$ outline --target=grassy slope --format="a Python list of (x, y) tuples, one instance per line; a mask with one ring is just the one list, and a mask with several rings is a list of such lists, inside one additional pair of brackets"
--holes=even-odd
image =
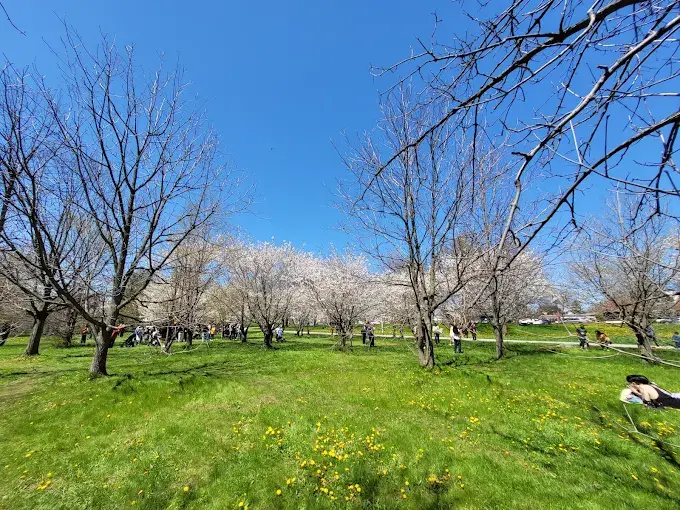
[[(643, 372), (663, 386), (680, 391), (678, 368), (645, 366), (627, 355), (594, 360), (572, 348), (559, 354), (526, 346), (513, 346), (507, 360), (491, 362), (493, 345), (464, 344), (465, 354), (455, 360), (449, 348), (439, 350), (439, 368), (434, 372), (420, 371), (407, 343), (378, 340), (378, 348), (369, 353), (360, 347), (349, 355), (330, 350), (330, 338), (292, 338), (278, 350), (267, 353), (258, 344), (219, 343), (167, 358), (148, 348), (115, 349), (110, 358), (111, 378), (88, 381), (86, 373), (93, 347), (64, 350), (45, 346), (39, 359), (18, 359), (24, 341), (14, 339), (0, 350), (0, 509), (83, 508), (238, 508), (240, 501), (251, 508), (454, 508), (677, 508), (680, 498), (680, 456), (625, 433), (614, 424), (626, 419), (618, 397), (626, 373)], [(631, 406), (631, 414), (642, 429), (680, 445), (680, 411), (650, 411), (641, 406)], [(667, 358), (679, 359), (677, 353), (664, 353)]]

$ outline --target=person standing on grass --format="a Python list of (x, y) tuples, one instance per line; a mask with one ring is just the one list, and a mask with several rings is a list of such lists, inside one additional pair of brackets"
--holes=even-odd
[(473, 342), (477, 340), (477, 329), (476, 324), (474, 321), (470, 321), (468, 328), (470, 331), (472, 338)]
[(436, 345), (439, 345), (440, 341), (440, 336), (442, 332), (441, 327), (440, 329), (438, 325), (435, 325), (433, 328), (434, 340)]
[(143, 333), (143, 329), (141, 325), (138, 325), (135, 329), (135, 343), (139, 346), (142, 342)]
[(362, 344), (366, 344), (367, 333), (367, 329), (366, 322), (365, 322), (361, 330), (362, 340)]
[(374, 339), (375, 341), (374, 327), (369, 321), (366, 325), (366, 332), (369, 348), (375, 346)]
[(648, 336), (653, 343), (657, 346), (659, 346), (655, 331), (651, 324), (649, 324), (646, 331)]
[(583, 324), (579, 324), (579, 328), (576, 328), (576, 332), (578, 336), (579, 342), (579, 347), (587, 351), (589, 346), (587, 336), (587, 331)]
[(680, 335), (677, 331), (675, 332), (674, 333), (672, 339), (674, 346), (676, 349), (680, 349)]
[(81, 331), (81, 338), (80, 342), (82, 346), (83, 345), (86, 343), (88, 332), (89, 334), (89, 328), (87, 325), (83, 327)]
[(454, 347), (454, 353), (462, 353), (462, 343), (461, 334), (459, 329), (455, 323), (452, 323), (450, 330), (450, 340)]

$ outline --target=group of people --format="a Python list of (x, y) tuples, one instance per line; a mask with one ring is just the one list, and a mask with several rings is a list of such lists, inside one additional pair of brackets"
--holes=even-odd
[[(583, 324), (580, 324), (575, 330), (579, 340), (579, 348), (586, 350), (589, 348), (588, 334), (587, 330)], [(612, 344), (611, 339), (603, 332), (599, 330), (595, 330), (595, 338), (598, 345), (603, 349)], [(654, 328), (649, 324), (646, 329), (646, 335), (654, 345), (659, 346), (659, 343)], [(672, 339), (674, 347), (680, 349), (680, 333), (676, 331), (673, 335)]]
[[(147, 344), (153, 346), (161, 346), (161, 343), (169, 340), (183, 342), (199, 338), (206, 342), (208, 342), (215, 338), (217, 329), (215, 325), (208, 324), (200, 326), (197, 328), (189, 328), (177, 325), (162, 327), (151, 325), (146, 326), (140, 325), (136, 326), (130, 335), (126, 337), (120, 347), (133, 347), (143, 344)], [(115, 326), (111, 331), (109, 347), (113, 347), (116, 340), (126, 332), (128, 325), (122, 323)], [(85, 344), (90, 333), (89, 325), (85, 325), (81, 331), (80, 343)]]
[(369, 321), (366, 321), (364, 325), (361, 330), (362, 342), (364, 345), (368, 344), (368, 347), (375, 347), (375, 332), (373, 324)]
[(237, 323), (227, 323), (223, 324), (221, 331), (221, 335), (223, 339), (235, 340), (238, 339), (242, 340), (245, 335), (245, 329), (241, 323), (235, 322)]
[[(466, 340), (470, 334), (473, 341), (477, 341), (477, 327), (475, 321), (469, 321), (465, 326), (460, 327), (454, 322), (450, 328), (450, 342), (454, 348), (454, 353), (462, 353), (462, 337), (465, 336)], [(436, 345), (439, 343), (439, 337), (441, 333), (441, 329), (437, 326), (433, 328)]]
[[(589, 346), (589, 343), (587, 334), (587, 330), (583, 324), (579, 324), (579, 325), (576, 329), (576, 333), (579, 340), (579, 346), (581, 349), (588, 350)], [(595, 338), (597, 343), (601, 349), (604, 349), (612, 343), (611, 339), (603, 332), (599, 330), (595, 330)]]

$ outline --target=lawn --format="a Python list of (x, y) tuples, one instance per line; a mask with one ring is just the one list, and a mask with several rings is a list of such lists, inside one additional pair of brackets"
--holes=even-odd
[[(492, 344), (464, 343), (465, 354), (455, 358), (448, 346), (440, 346), (436, 371), (420, 370), (408, 341), (378, 339), (377, 348), (369, 351), (359, 345), (349, 354), (333, 350), (330, 337), (290, 337), (274, 351), (265, 351), (254, 336), (249, 344), (221, 341), (168, 357), (149, 347), (115, 348), (109, 358), (110, 377), (91, 380), (86, 376), (93, 346), (58, 349), (46, 340), (38, 359), (20, 358), (25, 339), (12, 339), (0, 352), (0, 509), (111, 508), (275, 509), (280, 508), (677, 508), (680, 503), (680, 452), (667, 443), (680, 444), (680, 412), (628, 407), (638, 428), (662, 442), (627, 433), (628, 419), (618, 396), (627, 373), (644, 373), (661, 385), (680, 392), (680, 368), (646, 365), (636, 358), (597, 351), (558, 350), (528, 345), (512, 345), (506, 359), (495, 363)], [(665, 358), (680, 361), (678, 352), (663, 352)]]
[[(578, 342), (575, 330), (579, 324), (568, 323), (570, 324), (554, 324), (521, 326), (517, 324), (508, 324), (506, 338), (512, 340), (553, 340), (561, 342)], [(586, 323), (585, 325), (591, 342), (595, 344), (595, 331), (600, 330), (607, 334), (614, 343), (627, 344), (638, 344), (630, 328), (622, 325), (602, 323)], [(673, 333), (680, 330), (680, 324), (669, 324), (653, 323), (659, 344), (671, 346)], [(477, 325), (479, 338), (494, 339), (493, 329), (490, 324), (481, 323)], [(395, 332), (391, 325), (383, 325), (377, 324), (374, 329), (378, 335), (399, 335), (398, 328)], [(311, 332), (330, 332), (329, 328), (325, 326), (310, 327)], [(449, 329), (447, 324), (440, 322), (443, 332), (443, 337), (448, 339)], [(404, 328), (404, 335), (410, 335), (412, 331), (408, 328)], [(355, 334), (359, 334), (359, 328), (355, 328)]]

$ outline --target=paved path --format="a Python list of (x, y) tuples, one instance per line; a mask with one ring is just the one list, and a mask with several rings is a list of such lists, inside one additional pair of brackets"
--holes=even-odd
[[(512, 339), (506, 339), (503, 343), (532, 344), (549, 345), (563, 347), (578, 347), (580, 342), (576, 341), (546, 340)], [(611, 344), (612, 347), (623, 349), (638, 349), (637, 344)], [(676, 350), (671, 346), (653, 346), (653, 350)], [(393, 337), (392, 335), (376, 334), (375, 338), (399, 339), (400, 337)], [(495, 343), (495, 339), (478, 338), (475, 342)], [(321, 331), (316, 331), (311, 334), (327, 335), (331, 335), (331, 332)], [(590, 348), (598, 348), (598, 344), (594, 341), (590, 341)], [(442, 343), (448, 342), (448, 337), (442, 336)], [(464, 342), (468, 342), (475, 343), (472, 339), (463, 339)], [(413, 339), (413, 335), (404, 335), (404, 338)]]

